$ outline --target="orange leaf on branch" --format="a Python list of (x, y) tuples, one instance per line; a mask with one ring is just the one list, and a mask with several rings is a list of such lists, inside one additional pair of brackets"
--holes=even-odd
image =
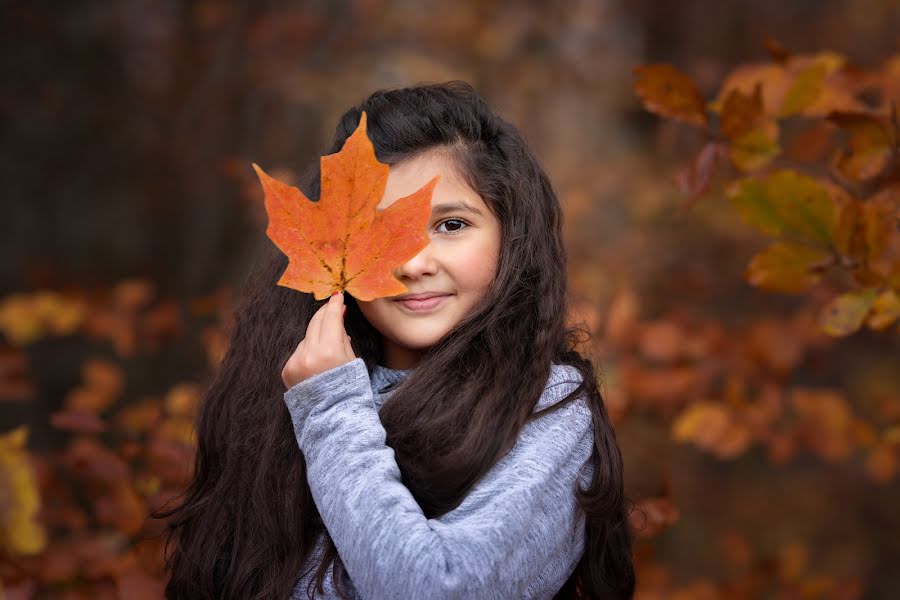
[(704, 98), (689, 77), (669, 64), (662, 63), (638, 67), (633, 70), (636, 76), (635, 90), (642, 99), (645, 107), (651, 112), (696, 126), (705, 127), (708, 122)]
[(857, 112), (832, 112), (827, 119), (838, 126), (849, 134), (848, 147), (836, 156), (834, 160), (835, 167), (846, 177), (853, 180), (863, 180), (870, 179), (880, 174), (888, 164), (892, 156), (892, 143), (889, 124), (877, 114)]
[(739, 89), (732, 89), (725, 98), (722, 106), (720, 118), (720, 129), (723, 134), (730, 139), (735, 139), (757, 128), (763, 122), (764, 110), (762, 95), (762, 82), (757, 82), (751, 94), (745, 94)]
[(321, 198), (315, 203), (296, 188), (275, 180), (254, 164), (265, 193), (265, 205), (269, 218), (267, 236), (289, 257), (289, 264), (277, 284), (313, 294), (319, 301), (338, 291), (345, 290), (357, 299), (365, 300), (400, 294), (408, 290), (391, 272), (416, 255), (428, 244), (427, 225), (431, 213), (430, 202), (437, 177), (412, 194), (398, 200), (385, 210), (376, 210), (385, 190), (389, 167), (376, 159), (373, 146), (366, 133), (366, 116), (363, 112), (357, 130), (348, 138), (339, 152), (321, 158)]

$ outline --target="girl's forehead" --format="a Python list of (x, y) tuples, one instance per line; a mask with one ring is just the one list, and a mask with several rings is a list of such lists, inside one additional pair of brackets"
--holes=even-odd
[(416, 192), (436, 176), (440, 177), (432, 196), (432, 205), (450, 196), (482, 202), (481, 198), (465, 181), (459, 174), (455, 161), (444, 153), (435, 152), (417, 155), (391, 166), (383, 196), (378, 208), (383, 210), (397, 200)]

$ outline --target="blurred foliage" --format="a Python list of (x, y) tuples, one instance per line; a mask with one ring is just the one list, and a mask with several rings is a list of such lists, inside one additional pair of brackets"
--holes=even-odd
[[(899, 8), (892, 0), (714, 2), (415, 2), (380, 0), (242, 3), (224, 0), (89, 2), (65, 4), (19, 3), (3, 6), (0, 41), (7, 70), (0, 105), (5, 121), (0, 172), (4, 180), (8, 232), (0, 240), (0, 454), (0, 598), (160, 598), (163, 584), (161, 527), (145, 515), (175, 496), (190, 478), (194, 448), (192, 420), (203, 387), (225, 351), (234, 297), (265, 238), (263, 199), (249, 163), (282, 165), (272, 173), (287, 181), (323, 152), (339, 112), (379, 87), (456, 78), (469, 80), (503, 114), (522, 127), (552, 178), (564, 204), (574, 306), (571, 317), (594, 333), (583, 349), (594, 357), (625, 460), (627, 493), (638, 505), (631, 518), (641, 536), (636, 548), (639, 599), (798, 598), (895, 598), (899, 589), (900, 383), (898, 360), (897, 117)], [(665, 119), (650, 119), (638, 99)]]

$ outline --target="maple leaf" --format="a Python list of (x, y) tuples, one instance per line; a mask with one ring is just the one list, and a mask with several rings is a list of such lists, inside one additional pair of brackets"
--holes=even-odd
[(318, 301), (335, 292), (345, 290), (357, 299), (366, 300), (403, 293), (408, 290), (391, 272), (419, 253), (430, 242), (426, 229), (430, 214), (431, 195), (439, 177), (433, 179), (417, 191), (396, 201), (385, 210), (377, 210), (386, 186), (389, 166), (376, 160), (373, 146), (366, 133), (366, 114), (363, 112), (358, 126), (338, 153), (321, 157), (321, 195), (318, 202), (311, 201), (296, 188), (269, 176), (258, 165), (253, 164), (263, 187), (269, 222), (266, 235), (289, 257), (289, 264), (277, 284), (313, 294)]

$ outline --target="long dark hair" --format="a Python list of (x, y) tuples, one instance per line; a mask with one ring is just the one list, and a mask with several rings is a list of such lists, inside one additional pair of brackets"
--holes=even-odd
[[(574, 598), (576, 583), (585, 598), (632, 598), (635, 581), (621, 458), (591, 362), (574, 349), (584, 332), (567, 327), (566, 255), (562, 241), (560, 205), (547, 177), (517, 129), (496, 115), (467, 83), (453, 82), (377, 92), (341, 116), (330, 153), (337, 152), (358, 124), (362, 111), (367, 113), (368, 131), (379, 160), (392, 165), (424, 151), (447, 151), (472, 188), (478, 192), (501, 223), (502, 239), (497, 275), (483, 302), (427, 352), (410, 376), (397, 387), (379, 414), (405, 483), (428, 518), (435, 518), (457, 507), (474, 484), (513, 446), (521, 429), (532, 417), (553, 363), (573, 365), (582, 374), (583, 383), (558, 406), (585, 395), (593, 413), (595, 470), (590, 487), (575, 494), (586, 516), (585, 553), (558, 597)], [(171, 575), (166, 591), (167, 599), (287, 599), (320, 533), (325, 533), (325, 555), (317, 567), (316, 584), (320, 588), (330, 565), (335, 584), (340, 586), (343, 565), (315, 507), (307, 482), (304, 463), (283, 398), (282, 368), (304, 334), (307, 324), (321, 301), (275, 284), (287, 264), (287, 258), (271, 246), (236, 312), (228, 351), (203, 398), (196, 424), (198, 444), (194, 477), (178, 506), (157, 514), (168, 519), (167, 566)], [(356, 353), (372, 368), (381, 361), (380, 335), (365, 319), (352, 297), (347, 296), (346, 326)], [(319, 164), (309, 170), (299, 187), (312, 199), (319, 198)]]

